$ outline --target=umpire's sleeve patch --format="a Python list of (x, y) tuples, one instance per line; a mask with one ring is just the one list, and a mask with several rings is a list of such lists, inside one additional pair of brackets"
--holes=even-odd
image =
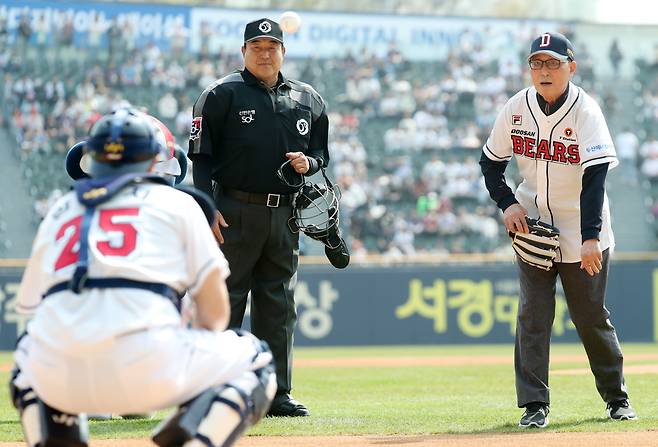
[(191, 129), (190, 134), (190, 140), (193, 141), (199, 139), (201, 135), (202, 123), (202, 117), (200, 116), (198, 117), (194, 117), (192, 121)]

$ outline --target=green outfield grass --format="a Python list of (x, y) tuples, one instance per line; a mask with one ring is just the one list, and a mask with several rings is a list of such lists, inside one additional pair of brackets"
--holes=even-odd
[[(294, 371), (295, 397), (309, 406), (312, 412), (311, 418), (267, 419), (249, 431), (254, 435), (418, 434), (455, 433), (514, 432), (521, 412), (516, 406), (512, 364), (502, 365), (332, 368), (300, 367)], [(641, 417), (638, 421), (612, 422), (604, 418), (605, 406), (597, 394), (592, 375), (555, 375), (551, 378), (552, 398), (550, 431), (618, 431), (655, 429), (658, 425), (658, 400), (656, 394), (658, 375), (627, 373), (626, 377), (632, 402)], [(512, 346), (487, 346), (380, 347), (366, 348), (297, 348), (296, 359), (333, 359), (376, 357), (413, 357), (490, 356), (495, 355), (512, 356)], [(91, 422), (91, 436), (97, 438), (145, 438), (166, 412), (160, 412), (153, 421), (127, 421), (119, 420)], [(9, 402), (7, 386), (1, 385), (0, 390), (0, 441), (14, 441), (22, 439), (16, 412)], [(632, 360), (634, 354), (658, 354), (658, 344), (623, 344), (623, 350), (627, 358), (626, 365), (658, 364), (658, 360)], [(581, 345), (554, 345), (552, 351), (554, 355), (584, 353)], [(587, 367), (587, 361), (553, 364), (552, 371)], [(10, 354), (0, 354), (0, 364), (10, 364)], [(3, 372), (0, 376), (1, 383), (7, 383), (9, 373)]]

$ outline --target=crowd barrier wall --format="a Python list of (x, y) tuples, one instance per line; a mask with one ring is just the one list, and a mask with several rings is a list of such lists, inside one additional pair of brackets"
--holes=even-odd
[[(303, 263), (299, 269), (296, 296), (298, 319), (295, 342), (297, 346), (399, 345), (420, 344), (466, 344), (513, 343), (519, 290), (516, 267), (511, 260), (491, 262), (477, 262), (407, 263), (390, 265), (374, 264), (355, 264), (344, 270), (337, 270), (328, 265)], [(606, 304), (621, 341), (644, 342), (658, 341), (658, 257), (649, 256), (645, 259), (615, 259), (611, 264)], [(26, 319), (15, 312), (16, 296), (22, 272), (21, 261), (13, 264), (4, 261), (5, 268), (0, 262), (0, 349), (12, 349), (16, 339), (25, 329)], [(573, 342), (579, 339), (570, 318), (559, 280), (552, 340), (556, 342)]]

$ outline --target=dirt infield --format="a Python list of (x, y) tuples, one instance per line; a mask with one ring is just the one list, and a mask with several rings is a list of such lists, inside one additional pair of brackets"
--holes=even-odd
[[(407, 357), (374, 357), (315, 359), (299, 359), (294, 361), (294, 368), (343, 368), (348, 367), (360, 368), (383, 367), (428, 366), (446, 366), (499, 365), (511, 365), (514, 357), (511, 355), (458, 356), (434, 357), (411, 356)], [(587, 357), (583, 355), (553, 355), (551, 359), (551, 365), (567, 363), (587, 362)], [(624, 366), (624, 371), (630, 373), (658, 373), (658, 364), (653, 365), (634, 365)], [(658, 354), (631, 354), (624, 357), (625, 362), (642, 361), (658, 361)], [(570, 370), (562, 370), (551, 372), (553, 374), (585, 374), (590, 369), (574, 369)], [(11, 368), (11, 364), (0, 364), (0, 372), (8, 372)]]
[[(655, 447), (658, 443), (658, 430), (641, 432), (587, 433), (572, 433), (532, 432), (513, 434), (447, 435), (405, 436), (333, 436), (327, 437), (311, 436), (283, 436), (279, 437), (251, 436), (243, 438), (237, 443), (237, 447), (365, 447), (370, 446), (403, 447), (505, 447), (516, 445), (538, 445), (544, 447), (590, 447), (600, 445), (613, 445), (617, 447)], [(99, 440), (91, 442), (90, 447), (152, 447), (155, 445), (146, 440)], [(0, 443), (0, 447), (25, 447), (24, 443)]]

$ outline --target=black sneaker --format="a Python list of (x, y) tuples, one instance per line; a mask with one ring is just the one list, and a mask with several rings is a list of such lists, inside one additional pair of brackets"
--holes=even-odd
[(519, 428), (544, 428), (548, 426), (549, 421), (547, 416), (549, 412), (548, 405), (542, 402), (533, 402), (526, 405), (526, 409), (519, 423)]
[(626, 399), (613, 402), (607, 404), (606, 415), (611, 419), (620, 421), (625, 420), (634, 420), (638, 418), (634, 410)]

